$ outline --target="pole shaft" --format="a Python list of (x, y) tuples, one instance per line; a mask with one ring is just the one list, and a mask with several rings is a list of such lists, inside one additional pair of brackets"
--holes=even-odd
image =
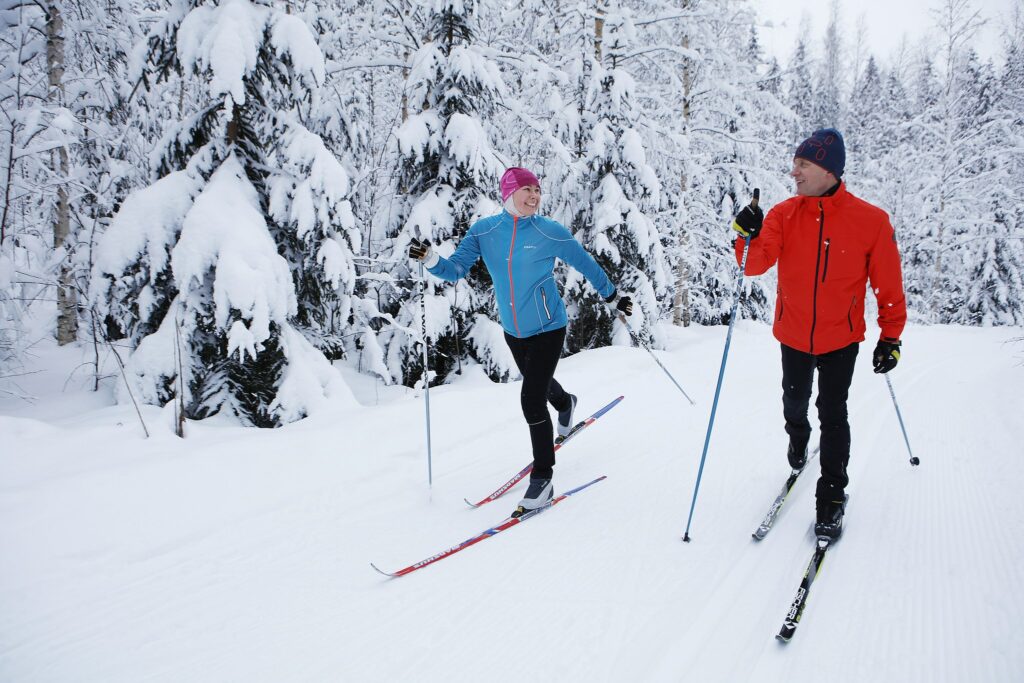
[(620, 322), (625, 326), (629, 333), (635, 344), (644, 348), (668, 377), (676, 387), (684, 396), (692, 406), (696, 404), (693, 400), (681, 386), (665, 366), (661, 362), (653, 352), (651, 348), (638, 337), (630, 327), (624, 315), (620, 312), (618, 315)]
[(730, 315), (730, 320), (717, 383), (696, 481), (686, 528), (683, 539), (689, 541), (689, 533), (711, 436), (721, 390), (729, 350), (741, 292), (750, 242), (750, 238), (746, 236), (739, 272), (739, 278)]
[(426, 434), (428, 474), (428, 487), (432, 489), (432, 461), (431, 428), (429, 389), (428, 339), (427, 334), (425, 298), (426, 294), (424, 268), (421, 261), (419, 268), (420, 284), (421, 323), (424, 391), (425, 402)]
[(913, 455), (908, 436), (900, 410), (889, 375), (886, 372), (885, 377), (890, 395), (894, 404), (897, 416), (905, 442), (912, 464), (916, 464), (915, 461), (917, 460)]

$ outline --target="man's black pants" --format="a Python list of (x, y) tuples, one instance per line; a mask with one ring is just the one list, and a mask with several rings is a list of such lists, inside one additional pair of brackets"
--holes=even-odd
[(552, 420), (547, 408), (548, 401), (558, 411), (569, 409), (571, 399), (554, 377), (554, 373), (561, 354), (566, 333), (565, 327), (525, 338), (517, 338), (505, 333), (505, 338), (523, 378), (521, 397), (522, 410), (530, 429), (534, 463), (531, 477), (548, 479), (552, 478), (555, 461)]
[(808, 407), (812, 389), (814, 370), (818, 370), (818, 394), (816, 402), (820, 424), (820, 447), (821, 475), (817, 483), (816, 496), (819, 501), (840, 501), (848, 483), (847, 468), (850, 454), (851, 436), (848, 419), (847, 400), (860, 343), (854, 343), (846, 347), (821, 355), (807, 354), (782, 344), (781, 349), (783, 376), (783, 409), (787, 432), (794, 447), (799, 451), (806, 447), (809, 441), (811, 429), (808, 419)]

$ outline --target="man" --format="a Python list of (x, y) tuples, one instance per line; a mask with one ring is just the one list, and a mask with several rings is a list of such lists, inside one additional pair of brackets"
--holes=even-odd
[[(847, 399), (860, 342), (865, 338), (864, 312), (866, 283), (869, 279), (878, 304), (878, 324), (882, 332), (872, 358), (875, 373), (892, 371), (900, 357), (900, 337), (907, 319), (899, 256), (894, 231), (885, 212), (850, 193), (841, 179), (846, 159), (843, 138), (834, 128), (816, 130), (796, 149), (791, 174), (796, 183), (796, 195), (772, 208), (766, 218), (756, 205), (744, 207), (731, 226), (750, 242), (745, 274), (759, 276), (778, 262), (778, 285), (773, 334), (781, 342), (783, 405), (790, 467), (799, 472), (805, 465), (811, 428), (807, 416), (815, 368), (818, 372), (817, 410), (820, 423), (821, 474), (816, 487), (816, 534), (821, 538), (836, 539), (841, 535), (851, 438), (847, 414)], [(747, 240), (737, 239), (734, 247), (739, 262)]]

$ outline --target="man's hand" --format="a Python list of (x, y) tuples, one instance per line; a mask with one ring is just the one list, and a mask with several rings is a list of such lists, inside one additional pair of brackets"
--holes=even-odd
[(884, 374), (895, 368), (900, 358), (900, 350), (901, 342), (898, 340), (888, 340), (880, 339), (878, 342), (874, 351), (872, 360), (875, 373)]
[(763, 212), (756, 203), (756, 200), (749, 205), (743, 208), (735, 217), (731, 227), (742, 236), (751, 240), (757, 237), (762, 227), (764, 216)]

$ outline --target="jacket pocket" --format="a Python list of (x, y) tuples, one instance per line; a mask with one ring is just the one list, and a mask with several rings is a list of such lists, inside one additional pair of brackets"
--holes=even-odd
[(852, 333), (855, 330), (852, 321), (852, 313), (857, 303), (857, 298), (855, 295), (852, 299), (851, 304), (848, 310), (847, 316), (849, 328)]
[(543, 286), (540, 289), (541, 298), (543, 310), (547, 322), (550, 322), (552, 319), (551, 311), (548, 302), (547, 294)]

